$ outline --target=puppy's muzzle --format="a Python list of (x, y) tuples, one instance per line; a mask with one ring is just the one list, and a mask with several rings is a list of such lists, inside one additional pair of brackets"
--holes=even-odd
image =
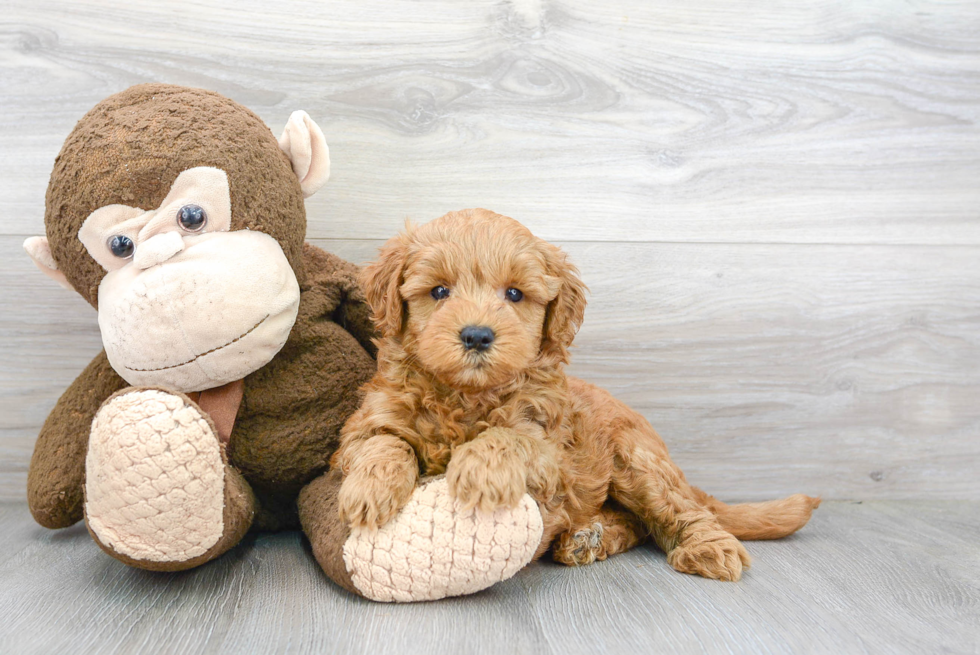
[(466, 326), (460, 332), (460, 339), (466, 350), (474, 350), (481, 352), (488, 350), (491, 346), (495, 338), (495, 334), (491, 328), (484, 326)]

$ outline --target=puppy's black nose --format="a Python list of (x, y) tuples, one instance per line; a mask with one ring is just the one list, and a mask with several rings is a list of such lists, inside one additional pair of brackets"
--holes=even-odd
[(462, 329), (460, 333), (460, 337), (464, 347), (468, 350), (475, 349), (482, 352), (489, 349), (495, 338), (493, 330), (485, 326), (467, 326)]

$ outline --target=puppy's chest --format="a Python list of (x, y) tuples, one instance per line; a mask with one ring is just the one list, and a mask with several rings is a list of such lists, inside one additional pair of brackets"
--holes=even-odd
[(420, 412), (416, 415), (413, 427), (419, 438), (416, 449), (424, 469), (424, 474), (434, 475), (443, 473), (452, 455), (452, 449), (476, 438), (490, 427), (504, 423), (495, 408), (441, 408), (437, 410), (427, 409)]
[(416, 416), (415, 428), (422, 440), (451, 446), (459, 445), (475, 438), (490, 426), (486, 412), (467, 412), (459, 411), (442, 412), (425, 411)]

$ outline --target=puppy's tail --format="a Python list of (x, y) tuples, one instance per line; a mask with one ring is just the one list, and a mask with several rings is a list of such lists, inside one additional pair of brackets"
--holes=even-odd
[(729, 505), (694, 487), (699, 500), (715, 514), (722, 527), (737, 538), (743, 540), (760, 540), (777, 539), (790, 535), (804, 526), (810, 518), (812, 511), (820, 505), (821, 499), (799, 494), (792, 495), (784, 499), (761, 502)]

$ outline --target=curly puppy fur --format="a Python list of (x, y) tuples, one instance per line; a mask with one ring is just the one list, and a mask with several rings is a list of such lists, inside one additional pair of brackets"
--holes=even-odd
[[(586, 288), (560, 249), (535, 237), (516, 220), (478, 209), (450, 213), (421, 227), (411, 225), (382, 248), (379, 260), (363, 270), (363, 284), (380, 334), (377, 375), (367, 384), (364, 404), (346, 423), (334, 462), (347, 474), (340, 491), (340, 516), (355, 526), (377, 527), (392, 518), (409, 498), (420, 476), (446, 474), (452, 493), (466, 505), (487, 511), (516, 504), (526, 491), (540, 504), (546, 530), (537, 557), (551, 547), (554, 559), (567, 564), (586, 564), (628, 549), (650, 537), (667, 553), (669, 563), (677, 570), (723, 580), (737, 580), (751, 560), (738, 539), (772, 539), (791, 534), (804, 525), (820, 500), (799, 494), (777, 501), (729, 506), (688, 484), (649, 422), (603, 390), (564, 374), (569, 347), (584, 316)], [(460, 332), (468, 326), (492, 329), (492, 343), (468, 347)]]

